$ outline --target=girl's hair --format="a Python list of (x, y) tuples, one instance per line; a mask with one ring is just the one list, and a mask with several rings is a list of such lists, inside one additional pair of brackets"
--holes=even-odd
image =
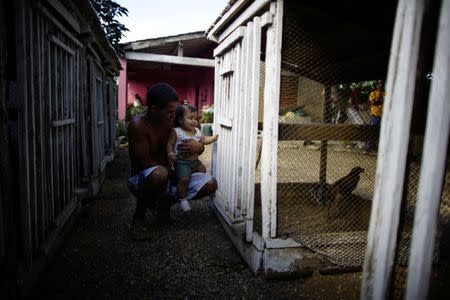
[(180, 105), (176, 108), (175, 115), (175, 127), (179, 127), (180, 125), (180, 120), (183, 118), (185, 111), (192, 112), (197, 112), (197, 110), (194, 106), (187, 104), (182, 104), (184, 105)]

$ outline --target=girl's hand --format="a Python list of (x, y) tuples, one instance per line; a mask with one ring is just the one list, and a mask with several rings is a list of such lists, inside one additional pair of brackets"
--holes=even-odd
[(212, 136), (213, 141), (217, 141), (218, 139), (218, 134), (216, 134)]

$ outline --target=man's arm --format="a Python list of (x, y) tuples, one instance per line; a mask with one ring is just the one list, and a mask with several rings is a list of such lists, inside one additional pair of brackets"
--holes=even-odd
[(153, 165), (154, 163), (151, 157), (151, 140), (146, 134), (145, 128), (142, 128), (142, 124), (139, 124), (139, 121), (132, 120), (128, 126), (129, 148), (130, 158), (133, 164), (138, 170), (142, 170), (149, 167)]
[(173, 151), (175, 143), (176, 143), (177, 135), (176, 131), (173, 128), (169, 137), (168, 142), (166, 146), (166, 150), (167, 152), (169, 161), (173, 164), (176, 160), (176, 157)]

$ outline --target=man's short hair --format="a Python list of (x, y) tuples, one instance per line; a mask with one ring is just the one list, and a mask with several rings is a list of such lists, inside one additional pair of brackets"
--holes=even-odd
[(146, 103), (149, 108), (153, 105), (160, 109), (164, 108), (171, 102), (178, 102), (179, 99), (175, 89), (166, 83), (159, 83), (149, 87), (146, 98)]

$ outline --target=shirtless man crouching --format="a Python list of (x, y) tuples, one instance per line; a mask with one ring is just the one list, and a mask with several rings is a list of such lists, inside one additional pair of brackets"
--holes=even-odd
[[(128, 180), (128, 186), (130, 190), (137, 198), (136, 208), (130, 230), (133, 239), (150, 239), (150, 233), (144, 221), (146, 209), (150, 209), (157, 216), (160, 221), (168, 221), (170, 217), (169, 212), (171, 204), (169, 198), (169, 164), (166, 149), (167, 142), (173, 126), (176, 108), (178, 104), (178, 97), (176, 92), (169, 84), (159, 83), (149, 88), (146, 99), (148, 109), (145, 114), (136, 116), (131, 120), (128, 126), (129, 152), (131, 163), (131, 176)], [(188, 194), (188, 199), (201, 198), (214, 192), (217, 188), (217, 182), (211, 175), (204, 173), (194, 173), (189, 187)], [(187, 155), (194, 154), (201, 154), (204, 150), (204, 146), (199, 142), (192, 140), (180, 144), (178, 150)]]

